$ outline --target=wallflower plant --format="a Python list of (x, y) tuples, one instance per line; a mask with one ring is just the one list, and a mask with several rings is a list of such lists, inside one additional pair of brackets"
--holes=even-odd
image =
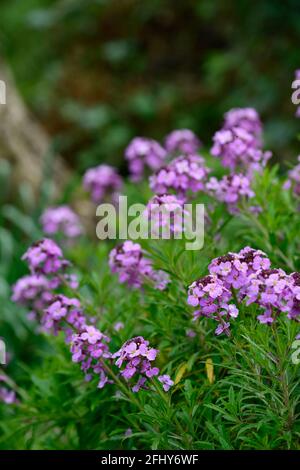
[[(94, 203), (113, 201), (119, 191), (126, 192), (131, 201), (148, 202), (147, 211), (163, 202), (172, 210), (185, 202), (205, 204), (207, 210), (204, 248), (199, 251), (185, 250), (183, 239), (94, 241), (86, 232), (62, 249), (53, 239), (44, 238), (26, 248), (23, 260), (31, 273), (26, 273), (23, 264), (21, 276), (14, 282), (11, 308), (31, 338), (30, 357), (14, 357), (4, 370), (0, 388), (0, 405), (5, 417), (0, 428), (0, 446), (21, 448), (120, 449), (300, 449), (299, 365), (292, 363), (293, 344), (300, 332), (300, 283), (299, 234), (300, 224), (295, 172), (281, 176), (268, 161), (271, 154), (263, 149), (263, 129), (258, 113), (252, 107), (226, 112), (222, 129), (215, 134), (211, 154), (203, 147), (199, 156), (200, 140), (192, 130), (180, 129), (172, 132), (160, 143), (148, 138), (138, 137), (130, 143), (125, 152), (131, 182), (124, 182), (113, 167), (105, 165), (87, 170), (82, 184)], [(57, 217), (52, 213), (50, 220), (41, 219), (44, 230), (56, 231)], [(157, 227), (165, 223), (160, 215), (156, 222)], [(66, 240), (74, 235), (64, 230)], [(27, 322), (27, 313), (35, 321)], [(70, 214), (68, 222), (75, 222)]]

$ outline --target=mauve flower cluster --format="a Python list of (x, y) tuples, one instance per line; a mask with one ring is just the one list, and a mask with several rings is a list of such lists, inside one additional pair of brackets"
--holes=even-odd
[(116, 169), (108, 165), (104, 164), (93, 168), (88, 169), (84, 175), (83, 180), (83, 185), (86, 190), (91, 193), (92, 200), (96, 203), (100, 203), (106, 200), (110, 200), (116, 202), (118, 196), (122, 186), (122, 180), (121, 176), (117, 173)]
[(249, 276), (261, 269), (269, 269), (271, 263), (268, 257), (263, 251), (254, 249), (250, 247), (245, 247), (238, 253), (232, 253), (230, 252), (226, 255), (213, 259), (208, 267), (210, 274), (217, 275), (219, 279), (223, 282), (226, 288), (230, 289), (232, 288), (239, 289), (247, 284)]
[(290, 290), (287, 302), (286, 310), (288, 313), (287, 315), (289, 319), (297, 319), (297, 322), (300, 314), (300, 273), (296, 272), (295, 272), (290, 275), (289, 276), (289, 288)]
[(47, 307), (52, 298), (51, 288), (51, 284), (47, 278), (43, 275), (35, 274), (27, 275), (20, 278), (12, 288), (13, 291), (12, 300), (13, 301), (21, 305), (26, 306), (29, 310), (29, 318), (36, 319), (38, 315), (43, 309)]
[(218, 335), (224, 332), (229, 335), (230, 322), (229, 320), (238, 316), (238, 311), (237, 307), (233, 302), (233, 289), (237, 289), (237, 296), (241, 301), (246, 295), (245, 289), (253, 275), (263, 269), (269, 269), (270, 265), (270, 261), (264, 252), (248, 247), (246, 247), (238, 253), (232, 253), (213, 259), (208, 268), (210, 274), (196, 281), (189, 287), (188, 296), (188, 304), (194, 307), (201, 307), (193, 313), (195, 319), (202, 315), (214, 319), (220, 323), (214, 332)]
[(165, 147), (168, 153), (173, 153), (194, 154), (198, 151), (202, 144), (198, 137), (196, 136), (194, 132), (189, 129), (179, 129), (173, 131), (165, 137)]
[[(126, 367), (120, 372), (123, 378), (128, 381), (137, 375), (138, 379), (132, 389), (133, 392), (138, 392), (141, 388), (145, 388), (145, 386), (147, 379), (158, 375), (160, 370), (156, 367), (153, 367), (152, 363), (156, 358), (158, 351), (156, 349), (149, 347), (149, 341), (146, 341), (143, 337), (139, 336), (131, 339), (126, 342), (119, 351), (114, 354), (112, 358), (118, 358), (115, 363), (120, 369), (124, 363)], [(157, 378), (163, 385), (164, 390), (168, 391), (173, 384), (173, 382), (168, 375), (164, 375)]]
[(254, 171), (260, 171), (266, 164), (272, 155), (269, 151), (264, 152), (261, 148), (258, 147), (258, 142), (256, 137), (245, 129), (241, 127), (235, 127), (229, 128), (224, 128), (216, 132), (213, 138), (214, 143), (211, 152), (213, 156), (220, 158), (223, 165), (233, 171), (240, 170), (246, 172), (248, 176), (252, 176)]
[(55, 207), (50, 207), (45, 210), (42, 215), (40, 219), (43, 228), (43, 232), (49, 235), (61, 234), (69, 238), (73, 238), (77, 237), (83, 233), (83, 229), (78, 216), (70, 207), (66, 205)]
[(263, 310), (263, 314), (257, 317), (261, 323), (272, 323), (280, 312), (288, 312), (288, 300), (290, 296), (290, 277), (281, 269), (263, 269), (251, 275), (246, 285), (241, 290), (242, 295), (245, 296), (247, 305), (254, 303), (258, 304)]
[(39, 274), (45, 274), (45, 275), (57, 273), (62, 270), (69, 265), (69, 262), (64, 259), (62, 251), (58, 245), (54, 241), (50, 239), (45, 238), (33, 244), (25, 253), (22, 258), (23, 260), (27, 261), (29, 267), (32, 273)]
[[(208, 268), (210, 275), (196, 281), (189, 287), (188, 303), (195, 307), (201, 306), (194, 314), (195, 319), (201, 315), (211, 317), (220, 322), (215, 334), (224, 332), (228, 334), (230, 325), (228, 321), (231, 317), (236, 317), (238, 313), (237, 306), (228, 303), (234, 298), (240, 302), (245, 301), (246, 305), (257, 304), (262, 310), (262, 314), (256, 316), (260, 323), (267, 324), (273, 323), (280, 313), (286, 313), (289, 319), (298, 321), (300, 317), (300, 273), (287, 274), (281, 269), (271, 269), (271, 262), (264, 252), (246, 246), (238, 253), (232, 253), (213, 259)], [(237, 293), (233, 297), (233, 288)]]
[(129, 169), (132, 181), (140, 181), (144, 175), (145, 167), (147, 167), (151, 170), (154, 171), (161, 167), (163, 162), (167, 155), (166, 150), (155, 140), (142, 137), (137, 137), (132, 140), (128, 146), (125, 151), (125, 157), (127, 160), (129, 165)]
[(22, 259), (26, 260), (31, 271), (32, 275), (27, 275), (19, 279), (13, 287), (13, 291), (12, 300), (21, 305), (26, 306), (29, 310), (29, 318), (40, 320), (43, 310), (47, 308), (51, 302), (55, 291), (64, 281), (70, 288), (75, 289), (79, 286), (76, 274), (69, 274), (65, 273), (65, 268), (71, 264), (64, 259), (62, 251), (58, 245), (50, 239), (44, 239), (35, 243), (27, 250)]
[(292, 169), (288, 172), (288, 178), (284, 185), (284, 189), (289, 189), (291, 188), (293, 192), (296, 196), (300, 196), (300, 156), (298, 156), (298, 159), (299, 163)]
[(106, 373), (104, 361), (103, 360), (111, 358), (111, 354), (109, 351), (108, 345), (110, 338), (105, 335), (96, 328), (94, 326), (84, 325), (80, 331), (72, 335), (71, 340), (71, 345), (72, 361), (81, 364), (81, 368), (85, 374), (87, 381), (92, 379), (92, 374), (99, 375), (99, 379), (98, 388), (103, 388), (107, 382), (111, 382), (108, 378)]
[[(69, 298), (63, 295), (59, 294), (52, 297), (51, 302), (45, 310), (41, 322), (43, 328), (50, 333), (50, 332), (56, 335), (59, 331), (64, 330), (66, 334), (73, 330), (72, 329), (79, 330), (83, 328), (86, 322), (86, 320), (81, 308), (80, 301), (75, 298)], [(71, 327), (71, 331), (69, 327)]]
[(148, 203), (145, 211), (145, 215), (151, 225), (151, 229), (154, 234), (159, 234), (161, 227), (162, 229), (162, 233), (168, 237), (172, 233), (181, 233), (183, 230), (184, 217), (188, 215), (187, 211), (184, 210), (184, 201), (175, 195), (166, 194), (160, 196), (156, 195), (151, 198)]
[(234, 108), (225, 113), (224, 119), (224, 129), (230, 129), (234, 127), (239, 127), (244, 129), (256, 138), (256, 144), (259, 145), (261, 144), (262, 130), (262, 125), (258, 112), (253, 108)]
[(208, 181), (206, 185), (207, 192), (216, 199), (221, 202), (225, 202), (227, 204), (229, 212), (234, 213), (238, 212), (237, 203), (243, 198), (251, 198), (255, 196), (255, 194), (251, 188), (251, 184), (250, 179), (242, 174), (235, 174), (231, 175), (225, 175), (219, 180), (215, 177), (211, 177)]
[(261, 323), (273, 323), (277, 316), (281, 313), (286, 313), (289, 319), (298, 321), (300, 314), (300, 273), (295, 272), (289, 275), (285, 273), (282, 269), (263, 269), (250, 276), (249, 281), (246, 286), (242, 289), (242, 294), (245, 296), (247, 305), (254, 303), (258, 304), (263, 310), (263, 314), (257, 317)]
[(194, 312), (194, 321), (200, 316), (204, 316), (213, 319), (219, 322), (214, 334), (218, 335), (224, 332), (229, 335), (230, 324), (228, 320), (231, 318), (236, 318), (238, 315), (238, 310), (236, 306), (230, 303), (232, 296), (231, 291), (225, 287), (224, 283), (215, 275), (208, 275), (192, 283), (188, 291), (188, 304), (194, 307), (201, 307)]
[(205, 189), (205, 184), (209, 170), (205, 165), (204, 159), (200, 156), (195, 154), (189, 155), (182, 155), (171, 161), (168, 165), (163, 167), (150, 177), (150, 188), (157, 194), (165, 194), (174, 191), (178, 197), (183, 198), (185, 197), (188, 191), (197, 192)]
[(117, 273), (119, 277), (119, 281), (122, 283), (126, 283), (130, 286), (136, 288), (141, 288), (147, 279), (148, 280), (154, 282), (155, 287), (160, 290), (164, 290), (170, 281), (168, 275), (161, 271), (155, 271), (152, 266), (152, 262), (144, 256), (141, 246), (137, 243), (128, 240), (113, 249), (110, 253), (109, 258), (109, 265), (112, 273)]

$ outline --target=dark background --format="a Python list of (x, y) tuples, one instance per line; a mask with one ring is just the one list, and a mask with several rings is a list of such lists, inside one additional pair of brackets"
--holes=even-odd
[(221, 126), (223, 113), (230, 108), (238, 106), (254, 106), (261, 114), (265, 127), (266, 147), (272, 149), (277, 160), (295, 160), (299, 147), (296, 135), (299, 128), (299, 121), (294, 117), (295, 107), (291, 102), (291, 87), (295, 69), (300, 67), (300, 4), (298, 0), (228, 1), (214, 0), (51, 0), (1, 0), (0, 50), (13, 69), (18, 87), (30, 108), (53, 138), (56, 147), (72, 167), (80, 171), (103, 160), (120, 165), (124, 171), (123, 149), (134, 135), (144, 135), (160, 139), (173, 128), (188, 127), (196, 131), (206, 146), (210, 147), (212, 134)]

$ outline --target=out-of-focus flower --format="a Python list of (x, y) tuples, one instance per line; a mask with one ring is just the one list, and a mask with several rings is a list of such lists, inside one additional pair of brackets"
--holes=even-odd
[(249, 178), (241, 174), (234, 174), (230, 175), (223, 176), (221, 181), (214, 177), (210, 178), (206, 185), (206, 189), (210, 195), (218, 200), (218, 201), (226, 203), (230, 212), (234, 213), (238, 211), (237, 203), (243, 198), (251, 198), (255, 196), (255, 194), (251, 188), (251, 183)]
[(148, 273), (151, 269), (151, 262), (143, 256), (142, 248), (138, 243), (134, 243), (129, 240), (119, 245), (110, 252), (109, 261), (109, 265), (113, 273), (118, 273), (120, 282), (122, 283), (126, 282), (133, 287), (142, 287), (144, 273)]
[(16, 395), (14, 391), (12, 390), (10, 390), (5, 387), (0, 387), (0, 401), (10, 405), (16, 403)]
[(41, 275), (32, 274), (20, 278), (12, 288), (13, 292), (12, 301), (24, 306), (28, 308), (30, 314), (30, 318), (34, 318), (48, 305), (52, 298), (51, 287), (49, 280), (45, 276)]
[(224, 128), (216, 132), (213, 138), (214, 143), (211, 152), (212, 155), (221, 159), (223, 166), (230, 168), (231, 171), (246, 171), (248, 176), (252, 176), (253, 172), (258, 171), (265, 167), (266, 163), (272, 156), (271, 152), (267, 151), (262, 151), (257, 145), (257, 140), (255, 136), (242, 127), (233, 127), (229, 129)]
[(145, 215), (151, 225), (151, 231), (155, 234), (159, 234), (161, 229), (162, 233), (167, 238), (171, 237), (171, 234), (182, 232), (184, 227), (184, 217), (187, 216), (187, 211), (184, 210), (184, 201), (175, 195), (166, 194), (160, 196), (154, 195), (149, 201), (146, 208)]
[(70, 263), (64, 259), (62, 251), (58, 245), (54, 241), (50, 239), (44, 238), (31, 246), (22, 257), (23, 260), (27, 261), (29, 267), (32, 273), (40, 274), (54, 274), (65, 268)]
[(152, 266), (151, 260), (147, 259), (144, 254), (140, 245), (129, 240), (119, 245), (110, 252), (109, 261), (109, 265), (112, 272), (119, 274), (119, 280), (122, 284), (126, 282), (130, 287), (139, 288), (147, 281), (152, 281), (157, 289), (163, 290), (169, 281), (169, 278), (167, 274), (161, 271), (155, 271)]
[(165, 271), (152, 269), (150, 273), (148, 275), (149, 281), (150, 279), (153, 283), (156, 290), (157, 289), (161, 291), (165, 290), (167, 286), (171, 281), (169, 275)]
[(79, 284), (78, 278), (76, 274), (64, 274), (63, 277), (65, 281), (71, 289), (75, 289), (74, 290), (78, 288)]
[(83, 180), (83, 185), (86, 190), (90, 192), (92, 199), (95, 203), (100, 203), (106, 200), (116, 202), (117, 197), (122, 187), (122, 180), (121, 176), (117, 173), (116, 169), (108, 165), (103, 164), (103, 165), (88, 169), (84, 175)]
[(118, 322), (114, 324), (114, 330), (118, 332), (119, 331), (124, 328), (124, 323), (122, 322)]
[(193, 154), (191, 155), (182, 155), (176, 158), (167, 165), (158, 170), (155, 174), (150, 177), (150, 188), (157, 194), (166, 194), (174, 191), (178, 197), (183, 198), (185, 197), (188, 191), (197, 192), (205, 189), (205, 181), (210, 170), (205, 166), (203, 157)]
[(141, 180), (143, 178), (146, 167), (153, 171), (154, 171), (161, 167), (165, 158), (167, 154), (165, 149), (155, 140), (142, 137), (135, 137), (128, 146), (125, 151), (125, 157), (128, 162), (131, 179), (136, 182)]
[(239, 127), (245, 129), (249, 133), (253, 135), (256, 139), (256, 144), (261, 146), (262, 128), (262, 124), (258, 112), (253, 108), (234, 108), (225, 113), (224, 126), (225, 129), (230, 129), (234, 127)]
[(125, 434), (124, 432), (125, 437), (130, 437), (132, 434), (133, 433), (131, 428), (128, 428), (125, 432)]
[(72, 238), (77, 237), (83, 233), (83, 229), (78, 216), (70, 207), (66, 205), (55, 207), (50, 207), (46, 209), (43, 213), (41, 217), (41, 222), (44, 233), (48, 235), (62, 234), (67, 237)]
[(186, 336), (190, 338), (192, 338), (196, 337), (197, 334), (196, 331), (190, 328), (186, 330)]
[(192, 130), (186, 129), (179, 129), (173, 131), (165, 137), (165, 146), (167, 151), (171, 153), (175, 152), (187, 154), (194, 154), (198, 151), (202, 144), (200, 140)]
[(288, 172), (288, 178), (286, 182), (284, 184), (284, 189), (289, 189), (291, 188), (294, 194), (299, 197), (300, 195), (300, 156), (298, 156), (298, 159), (299, 163), (293, 168)]
[[(16, 404), (17, 403), (17, 399), (16, 394), (14, 390), (12, 390), (5, 385), (6, 386), (2, 385), (4, 386), (0, 386), (0, 402), (2, 402), (8, 405)], [(0, 383), (2, 383), (6, 384), (7, 381), (5, 376), (4, 375), (0, 375)]]

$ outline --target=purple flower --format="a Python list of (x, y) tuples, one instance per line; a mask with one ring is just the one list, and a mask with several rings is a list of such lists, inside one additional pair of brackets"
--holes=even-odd
[(134, 376), (138, 376), (138, 380), (132, 389), (136, 393), (141, 388), (145, 388), (145, 384), (148, 378), (151, 378), (159, 374), (159, 369), (152, 366), (152, 363), (156, 358), (158, 352), (156, 349), (149, 347), (149, 341), (146, 341), (143, 337), (139, 336), (127, 341), (118, 352), (113, 355), (113, 358), (117, 358), (116, 363), (115, 361), (116, 366), (120, 368), (125, 365), (121, 372), (121, 374), (126, 381), (130, 381)]
[(158, 379), (163, 385), (163, 387), (164, 391), (168, 392), (170, 388), (174, 385), (174, 381), (172, 380), (171, 379), (169, 375), (164, 374), (164, 375), (159, 376)]
[(158, 170), (154, 175), (150, 177), (150, 187), (156, 194), (166, 194), (173, 191), (177, 194), (179, 198), (184, 198), (188, 191), (194, 192), (203, 191), (205, 188), (205, 183), (209, 170), (204, 164), (204, 159), (198, 155), (193, 154), (191, 155), (182, 155), (174, 159), (167, 165)]
[(160, 196), (154, 195), (149, 201), (146, 208), (145, 214), (151, 225), (151, 233), (160, 234), (160, 229), (166, 238), (170, 238), (172, 233), (180, 233), (183, 231), (184, 219), (188, 212), (184, 210), (184, 200), (181, 199), (174, 195), (165, 194)]
[(165, 146), (167, 151), (171, 153), (175, 153), (176, 152), (186, 154), (193, 154), (197, 152), (202, 145), (200, 140), (198, 138), (194, 133), (194, 132), (188, 129), (178, 129), (180, 130), (175, 130), (168, 134), (165, 140)]
[(208, 268), (210, 273), (217, 276), (224, 284), (229, 289), (233, 288), (235, 289), (239, 289), (247, 284), (250, 275), (261, 269), (268, 269), (271, 263), (266, 254), (260, 250), (256, 250), (250, 247), (246, 247), (238, 253), (229, 253), (226, 255), (213, 259)]
[[(16, 392), (10, 389), (5, 385), (6, 386), (0, 386), (0, 403), (1, 401), (4, 403), (8, 405), (16, 404), (17, 403)], [(0, 383), (3, 382), (6, 384), (7, 382), (6, 376), (2, 375), (0, 377)]]
[(50, 239), (44, 238), (31, 246), (22, 257), (23, 260), (27, 261), (29, 267), (32, 273), (39, 274), (39, 273), (46, 274), (53, 274), (57, 273), (70, 264), (63, 257), (62, 251), (58, 245), (54, 241)]
[(300, 156), (298, 156), (298, 159), (299, 163), (292, 169), (288, 172), (288, 178), (286, 182), (284, 184), (283, 188), (287, 190), (291, 188), (295, 196), (299, 197), (300, 195)]
[(121, 177), (117, 173), (116, 169), (108, 165), (102, 165), (92, 168), (86, 171), (83, 178), (83, 185), (85, 189), (91, 193), (92, 200), (96, 203), (100, 203), (106, 200), (111, 200), (115, 202), (120, 190), (122, 186), (122, 181)]
[(139, 392), (140, 389), (147, 389), (144, 386), (147, 380), (148, 379), (144, 377), (140, 377), (135, 385), (132, 387), (132, 391), (135, 393)]
[(224, 128), (214, 134), (213, 140), (214, 144), (211, 150), (212, 155), (220, 158), (223, 166), (228, 167), (232, 171), (240, 170), (247, 171), (247, 175), (251, 177), (254, 171), (261, 171), (265, 166), (267, 162), (272, 156), (271, 152), (263, 152), (258, 146), (257, 140), (255, 136), (242, 127), (234, 127), (230, 128)]
[(188, 304), (193, 307), (197, 307), (197, 309), (194, 313), (194, 320), (198, 319), (198, 317), (202, 316), (214, 319), (222, 325), (217, 327), (216, 334), (221, 334), (224, 330), (226, 334), (229, 334), (229, 329), (230, 323), (225, 321), (238, 316), (238, 311), (236, 305), (228, 303), (232, 300), (232, 293), (225, 285), (221, 279), (220, 280), (216, 274), (211, 274), (200, 279), (192, 283), (188, 291)]
[(206, 185), (206, 188), (209, 194), (221, 202), (225, 202), (227, 205), (230, 212), (234, 213), (238, 210), (237, 205), (239, 201), (243, 198), (251, 198), (255, 196), (255, 195), (250, 186), (251, 184), (250, 180), (248, 177), (241, 174), (234, 174), (227, 176), (223, 176), (221, 180), (217, 180), (217, 178), (213, 177), (210, 178)]
[(165, 288), (170, 281), (168, 275), (161, 271), (156, 271), (153, 269), (151, 261), (145, 257), (140, 245), (129, 240), (127, 240), (112, 250), (109, 257), (109, 265), (112, 273), (117, 273), (119, 276), (119, 280), (122, 284), (126, 282), (129, 286), (136, 288), (141, 288), (142, 286), (147, 280), (153, 283), (155, 288), (162, 290)]
[(60, 233), (67, 237), (72, 238), (76, 237), (82, 234), (83, 229), (78, 216), (71, 208), (65, 205), (55, 207), (50, 207), (45, 210), (40, 218), (44, 233), (48, 235), (54, 235)]
[(71, 339), (71, 347), (72, 361), (76, 363), (81, 363), (81, 368), (89, 380), (94, 373), (99, 377), (98, 388), (103, 388), (107, 383), (111, 383), (107, 376), (103, 361), (112, 357), (107, 344), (110, 340), (108, 337), (92, 326), (84, 325), (81, 332), (74, 334)]
[(14, 391), (12, 390), (10, 390), (5, 387), (0, 387), (0, 401), (4, 402), (4, 403), (9, 405), (14, 404), (17, 402), (16, 395)]
[(228, 335), (229, 335), (230, 322), (220, 322), (215, 330), (215, 335), (218, 336), (224, 333)]
[(85, 317), (81, 309), (81, 306), (79, 300), (75, 298), (69, 298), (63, 295), (57, 295), (53, 296), (51, 304), (45, 309), (41, 322), (44, 329), (49, 332), (53, 332), (53, 334), (57, 334), (60, 330), (66, 331), (71, 327), (76, 330), (80, 330), (84, 327), (86, 322)]
[(46, 308), (52, 298), (51, 288), (51, 284), (45, 276), (41, 275), (32, 274), (20, 278), (12, 288), (13, 292), (12, 301), (24, 306), (28, 308), (31, 318), (36, 318), (44, 308)]
[(152, 269), (147, 275), (149, 279), (153, 284), (155, 289), (162, 291), (166, 289), (168, 285), (171, 281), (169, 275), (165, 272), (161, 270), (154, 270)]
[(280, 312), (289, 312), (288, 316), (292, 315), (294, 299), (297, 301), (293, 295), (293, 289), (294, 279), (286, 274), (282, 269), (261, 269), (250, 275), (247, 283), (241, 290), (241, 295), (246, 298), (247, 305), (254, 303), (259, 305), (262, 309), (264, 313), (256, 318), (262, 323), (272, 323)]
[(79, 284), (78, 278), (76, 274), (64, 274), (63, 277), (65, 281), (69, 286), (70, 288), (74, 290), (78, 288)]
[(124, 328), (124, 323), (122, 322), (118, 322), (114, 324), (114, 330), (118, 332), (119, 331)]
[(152, 139), (148, 139), (143, 137), (137, 137), (132, 140), (128, 146), (125, 151), (125, 157), (129, 165), (129, 169), (132, 181), (140, 181), (143, 177), (146, 167), (153, 171), (154, 171), (160, 168), (167, 154), (166, 151), (159, 143)]
[(94, 345), (95, 344), (101, 339), (103, 335), (93, 326), (85, 326), (85, 330), (81, 335), (81, 339), (85, 340), (86, 341), (90, 344)]
[(196, 331), (190, 328), (186, 330), (186, 336), (190, 338), (192, 338), (196, 337)]
[(126, 437), (130, 437), (132, 434), (133, 433), (131, 428), (129, 428), (125, 431), (124, 436)]
[(249, 133), (253, 135), (257, 140), (256, 144), (261, 145), (262, 128), (262, 124), (258, 112), (253, 108), (234, 108), (225, 113), (224, 128), (226, 129), (230, 129), (234, 127), (239, 127), (245, 129)]

